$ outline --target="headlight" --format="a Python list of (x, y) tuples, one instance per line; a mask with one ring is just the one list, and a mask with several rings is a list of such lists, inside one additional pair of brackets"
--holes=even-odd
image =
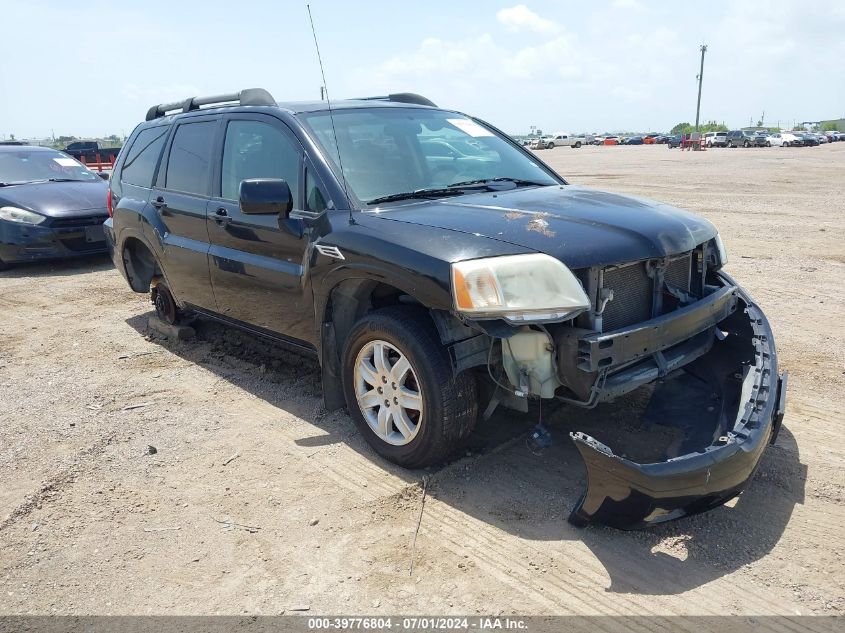
[(451, 264), (452, 290), (455, 307), (458, 312), (475, 317), (502, 317), (509, 321), (551, 321), (567, 319), (590, 307), (590, 303), (579, 281), (565, 265), (553, 257), (543, 254), (524, 254), (465, 261)]
[(717, 251), (719, 259), (720, 266), (724, 266), (727, 262), (727, 256), (725, 248), (721, 238), (718, 232), (714, 240)]
[(0, 219), (12, 222), (23, 224), (37, 225), (45, 221), (46, 217), (26, 210), (9, 206), (4, 207), (0, 207)]

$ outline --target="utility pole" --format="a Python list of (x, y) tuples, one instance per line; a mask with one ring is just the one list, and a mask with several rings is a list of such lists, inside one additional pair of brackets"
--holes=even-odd
[(704, 55), (707, 50), (707, 45), (703, 43), (700, 47), (701, 54), (700, 71), (697, 78), (698, 80), (698, 95), (696, 112), (695, 127), (697, 133), (699, 130), (699, 123), (700, 107), (703, 76)]

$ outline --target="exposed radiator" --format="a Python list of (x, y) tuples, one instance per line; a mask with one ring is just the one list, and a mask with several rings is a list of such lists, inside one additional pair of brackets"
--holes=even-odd
[(671, 260), (668, 264), (665, 271), (665, 282), (686, 292), (690, 291), (691, 257), (691, 253), (689, 253), (678, 259)]
[[(653, 282), (646, 272), (646, 265), (643, 261), (618, 267), (607, 268), (603, 272), (603, 287), (612, 289), (614, 298), (608, 302), (602, 315), (602, 330), (606, 332), (636, 324), (652, 318), (653, 292)], [(664, 272), (664, 279), (666, 283), (689, 293), (691, 286), (691, 273), (692, 253), (687, 254), (669, 261)]]
[(642, 322), (651, 318), (652, 301), (652, 280), (648, 277), (643, 261), (616, 268), (606, 269), (603, 274), (603, 287), (613, 289), (613, 300), (608, 302), (602, 315), (602, 330), (606, 332)]

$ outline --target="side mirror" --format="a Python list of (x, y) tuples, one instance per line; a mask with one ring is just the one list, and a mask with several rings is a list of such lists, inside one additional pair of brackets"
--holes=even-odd
[(240, 182), (239, 201), (241, 212), (245, 214), (264, 215), (278, 215), (286, 219), (292, 210), (293, 204), (290, 187), (284, 179), (277, 179), (264, 178), (260, 179), (247, 179)]
[(110, 180), (110, 172), (104, 172), (100, 171), (102, 172), (97, 172), (98, 176), (102, 179), (106, 181)]

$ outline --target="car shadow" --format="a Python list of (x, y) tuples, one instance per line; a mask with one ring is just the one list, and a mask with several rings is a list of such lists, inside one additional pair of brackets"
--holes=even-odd
[(11, 264), (8, 269), (0, 271), (0, 278), (47, 277), (68, 276), (92, 272), (98, 272), (113, 269), (114, 265), (107, 252), (64, 259), (55, 259)]
[[(597, 526), (576, 529), (565, 520), (586, 486), (585, 470), (577, 450), (567, 435), (574, 430), (590, 432), (598, 425), (624, 424), (642, 404), (642, 390), (589, 411), (565, 405), (540, 411), (535, 404), (526, 415), (500, 408), (487, 422), (481, 422), (458, 457), (441, 467), (412, 471), (387, 462), (370, 449), (345, 412), (328, 413), (313, 401), (320, 398), (320, 371), (316, 358), (308, 358), (267, 340), (212, 321), (200, 319), (193, 323), (198, 335), (194, 341), (178, 342), (154, 337), (153, 341), (189, 362), (196, 363), (271, 404), (320, 428), (323, 433), (296, 441), (297, 445), (317, 449), (343, 441), (379, 466), (410, 483), (429, 476), (428, 494), (458, 511), (519, 538), (547, 544), (550, 555), (555, 552), (555, 543), (572, 540), (582, 542), (602, 565), (611, 582), (605, 591), (654, 595), (680, 594), (722, 577), (766, 556), (777, 544), (788, 523), (796, 504), (803, 503), (807, 469), (800, 461), (797, 443), (787, 428), (782, 428), (776, 444), (767, 448), (751, 486), (732, 504), (706, 513), (655, 526), (647, 530), (628, 532)], [(553, 438), (552, 445), (541, 452), (525, 440), (541, 415)], [(130, 326), (146, 336), (148, 313), (126, 320)], [(293, 391), (313, 398), (289, 397)], [(279, 389), (290, 384), (296, 389)]]

